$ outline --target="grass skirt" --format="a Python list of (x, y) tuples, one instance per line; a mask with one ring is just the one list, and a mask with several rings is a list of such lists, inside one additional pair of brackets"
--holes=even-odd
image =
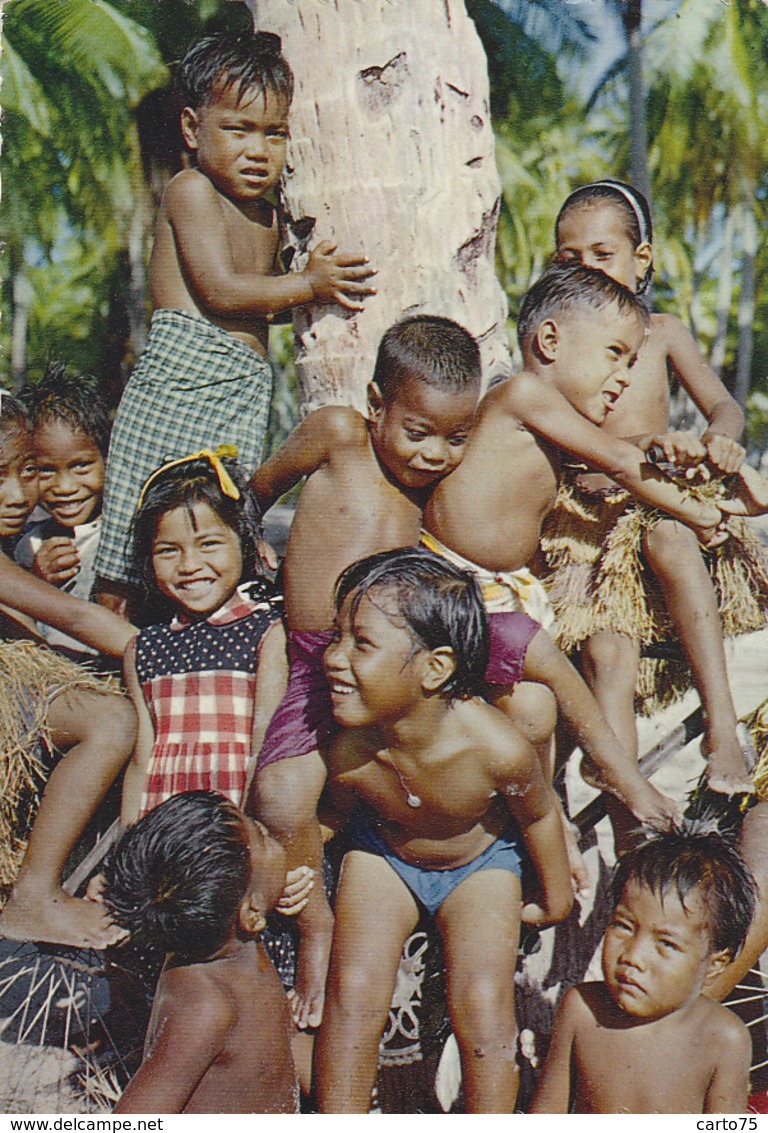
[(84, 692), (104, 694), (116, 691), (116, 686), (104, 678), (100, 678), (54, 652), (31, 642), (16, 641), (0, 643), (0, 901), (6, 898), (15, 880), (46, 780), (50, 757), (54, 750), (47, 719), (50, 702), (61, 694)]
[[(677, 646), (677, 638), (656, 578), (643, 561), (643, 537), (668, 515), (636, 501), (621, 487), (591, 492), (577, 483), (574, 473), (567, 474), (560, 488), (554, 508), (546, 519), (540, 544), (546, 564), (544, 579), (555, 611), (557, 642), (566, 653), (577, 651), (585, 640), (599, 631), (619, 632), (639, 641), (644, 646)], [(702, 551), (715, 588), (724, 636), (734, 636), (764, 628), (768, 617), (768, 557), (759, 539), (743, 520), (732, 518), (727, 523), (731, 538), (712, 551)], [(636, 693), (636, 710), (649, 716), (682, 695), (691, 685), (690, 671), (683, 657), (642, 657)], [(712, 498), (712, 487), (703, 490)]]

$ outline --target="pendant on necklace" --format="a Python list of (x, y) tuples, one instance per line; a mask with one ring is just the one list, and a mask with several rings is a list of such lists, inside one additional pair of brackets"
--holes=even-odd
[(422, 801), (420, 797), (416, 795), (409, 791), (407, 794), (407, 803), (410, 807), (415, 809), (421, 807)]

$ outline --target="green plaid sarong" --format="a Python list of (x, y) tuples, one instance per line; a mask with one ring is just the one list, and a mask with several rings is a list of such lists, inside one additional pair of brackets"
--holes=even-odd
[(251, 474), (261, 461), (271, 396), (272, 375), (269, 363), (246, 345), (202, 317), (175, 310), (161, 309), (153, 314), (148, 343), (123, 393), (114, 423), (107, 462), (103, 521), (95, 567), (97, 577), (120, 582), (138, 582), (131, 566), (130, 526), (141, 489), (149, 474), (167, 461), (207, 447), (215, 449), (219, 444), (236, 444), (239, 462)]

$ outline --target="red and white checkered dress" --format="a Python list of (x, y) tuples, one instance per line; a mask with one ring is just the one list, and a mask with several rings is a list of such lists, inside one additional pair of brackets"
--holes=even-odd
[(268, 627), (280, 616), (270, 600), (255, 602), (237, 592), (230, 601), (204, 621), (194, 622), (179, 617), (169, 625), (152, 626), (140, 632), (136, 644), (136, 666), (139, 682), (154, 726), (155, 740), (141, 804), (142, 815), (170, 797), (190, 790), (207, 789), (219, 792), (240, 806), (251, 752), (256, 678), (260, 643)]

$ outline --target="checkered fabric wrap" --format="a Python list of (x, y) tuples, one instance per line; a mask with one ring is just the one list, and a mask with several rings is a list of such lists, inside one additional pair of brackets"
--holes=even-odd
[(248, 472), (253, 472), (261, 460), (272, 389), (272, 374), (268, 362), (231, 335), (201, 317), (174, 310), (157, 310), (153, 316), (148, 343), (123, 393), (112, 433), (106, 472), (103, 522), (95, 568), (97, 576), (113, 581), (138, 582), (131, 568), (130, 526), (141, 489), (150, 473), (167, 461), (207, 447), (214, 449), (221, 443), (237, 445), (239, 461)]
[(136, 669), (144, 698), (154, 726), (155, 739), (140, 809), (143, 814), (175, 794), (198, 789), (216, 790), (240, 806), (251, 751), (255, 688), (260, 641), (275, 617), (275, 607), (268, 601), (256, 603), (237, 598), (206, 621), (188, 624), (176, 620), (169, 626), (155, 626), (141, 632), (136, 642)]

